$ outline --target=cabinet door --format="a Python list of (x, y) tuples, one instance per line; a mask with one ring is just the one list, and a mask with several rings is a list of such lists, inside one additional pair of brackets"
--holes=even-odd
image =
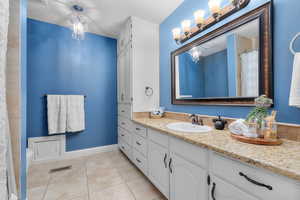
[(131, 103), (131, 69), (131, 45), (129, 44), (126, 48), (124, 52), (124, 98), (123, 102), (126, 103)]
[(125, 83), (125, 55), (123, 50), (118, 56), (118, 68), (117, 66), (118, 72), (117, 71), (118, 78), (118, 102), (123, 104), (125, 95), (124, 89)]
[(168, 149), (161, 146), (151, 141), (149, 142), (148, 161), (148, 169), (149, 177), (153, 184), (167, 197), (169, 196), (169, 175), (168, 162), (167, 164), (168, 158)]
[(185, 199), (192, 200), (208, 200), (208, 193), (207, 174), (206, 170), (202, 169), (202, 168), (187, 161), (178, 156), (171, 152), (172, 163), (171, 164), (172, 172), (170, 178), (170, 200), (181, 200)]
[(259, 200), (259, 199), (244, 192), (232, 185), (216, 177), (212, 177), (210, 187), (210, 200)]

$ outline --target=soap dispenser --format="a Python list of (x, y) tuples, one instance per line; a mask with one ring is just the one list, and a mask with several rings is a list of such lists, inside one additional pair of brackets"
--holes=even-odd
[(224, 130), (225, 126), (227, 123), (228, 122), (220, 117), (222, 116), (218, 116), (218, 118), (212, 120), (214, 123), (215, 129), (220, 130)]

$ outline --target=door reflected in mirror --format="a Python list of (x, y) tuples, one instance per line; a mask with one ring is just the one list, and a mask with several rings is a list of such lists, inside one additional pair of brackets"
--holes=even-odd
[(255, 97), (259, 96), (260, 57), (260, 22), (258, 18), (237, 28), (199, 45), (192, 47), (186, 51), (175, 56), (175, 65), (176, 99), (192, 99), (238, 97)]

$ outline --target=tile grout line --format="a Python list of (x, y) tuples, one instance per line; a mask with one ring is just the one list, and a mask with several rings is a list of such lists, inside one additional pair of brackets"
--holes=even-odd
[(87, 172), (87, 161), (89, 160), (86, 160), (85, 163), (85, 173), (87, 181), (87, 194), (88, 200), (90, 200), (90, 191), (89, 184), (89, 180)]
[(49, 186), (51, 181), (52, 175), (51, 173), (49, 179), (47, 182), (47, 183), (44, 193), (43, 192), (42, 200), (44, 200), (48, 191)]

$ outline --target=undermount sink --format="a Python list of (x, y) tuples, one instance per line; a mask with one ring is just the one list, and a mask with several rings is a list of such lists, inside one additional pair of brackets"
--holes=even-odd
[(202, 133), (211, 131), (212, 129), (211, 127), (207, 126), (196, 125), (191, 123), (185, 122), (178, 122), (174, 123), (171, 123), (166, 126), (168, 129), (181, 132), (196, 133)]

